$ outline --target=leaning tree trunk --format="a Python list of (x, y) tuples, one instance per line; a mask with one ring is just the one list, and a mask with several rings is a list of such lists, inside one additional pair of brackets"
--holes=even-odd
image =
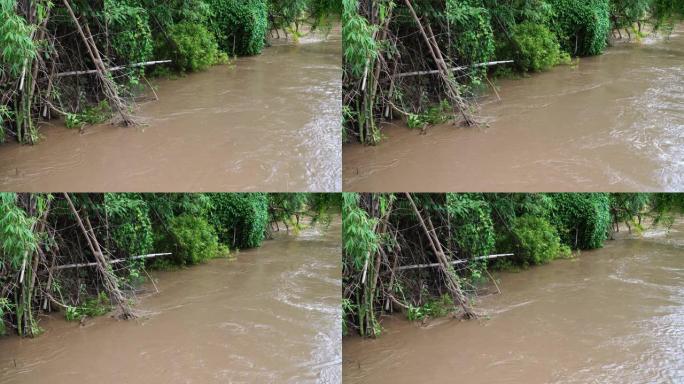
[(431, 248), (435, 254), (440, 264), (440, 267), (446, 278), (447, 288), (451, 294), (455, 304), (459, 306), (463, 309), (465, 318), (476, 318), (477, 315), (470, 306), (467, 299), (462, 290), (452, 265), (449, 262), (438, 238), (435, 230), (428, 215), (424, 220), (421, 214), (411, 196), (409, 192), (405, 194), (413, 209), (418, 219), (423, 230), (427, 236)]
[(110, 295), (113, 301), (118, 307), (120, 311), (120, 317), (126, 319), (130, 319), (135, 317), (125, 297), (119, 288), (117, 278), (110, 269), (109, 264), (105, 255), (102, 250), (87, 216), (85, 218), (85, 225), (68, 194), (64, 193), (65, 198), (81, 230), (86, 237), (86, 241), (97, 262), (97, 268), (103, 278), (103, 284)]
[(104, 63), (88, 26), (87, 23), (82, 27), (72, 9), (68, 0), (62, 0), (69, 13), (87, 49), (89, 55), (97, 70), (96, 74), (103, 86), (103, 92), (121, 118), (124, 126), (134, 125), (135, 121), (129, 112), (126, 104), (119, 95), (115, 84), (108, 74), (108, 71)]

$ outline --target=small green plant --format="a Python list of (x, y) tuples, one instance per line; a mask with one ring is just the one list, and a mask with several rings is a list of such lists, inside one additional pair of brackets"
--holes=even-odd
[(97, 296), (86, 300), (85, 303), (79, 306), (68, 306), (66, 309), (65, 316), (68, 321), (72, 321), (76, 320), (79, 321), (86, 317), (91, 317), (102, 316), (111, 310), (110, 300), (105, 292), (100, 292)]
[(6, 313), (12, 313), (13, 309), (13, 305), (11, 304), (7, 298), (0, 298), (0, 336), (2, 336), (6, 335), (6, 328), (4, 320), (4, 317)]
[(443, 100), (439, 103), (430, 107), (424, 112), (420, 114), (409, 114), (407, 121), (409, 128), (414, 129), (422, 129), (429, 125), (434, 125), (447, 122), (452, 117), (452, 108), (447, 100)]
[(106, 100), (104, 100), (94, 106), (89, 106), (84, 108), (83, 112), (79, 113), (69, 113), (66, 115), (65, 122), (67, 128), (82, 128), (86, 125), (91, 124), (98, 124), (103, 122), (112, 117), (112, 113), (111, 108)]
[(409, 321), (417, 321), (432, 318), (444, 317), (455, 310), (452, 299), (449, 295), (445, 294), (440, 297), (432, 299), (420, 306), (416, 307), (409, 305), (407, 312), (407, 317)]

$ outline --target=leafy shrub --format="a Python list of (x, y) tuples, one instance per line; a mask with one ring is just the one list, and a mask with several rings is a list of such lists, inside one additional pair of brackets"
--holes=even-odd
[(550, 24), (551, 29), (555, 32), (562, 48), (571, 55), (587, 56), (600, 54), (606, 48), (608, 35), (610, 28), (609, 0), (548, 0), (555, 12)]
[(456, 56), (459, 61), (467, 64), (485, 62), (489, 61), (494, 54), (495, 50), (495, 43), (493, 31), (491, 25), (491, 19), (489, 11), (485, 8), (479, 0), (447, 0), (446, 5), (446, 13), (447, 19), (450, 25), (450, 30), (453, 36), (458, 36), (453, 41)]
[(17, 2), (10, 0), (0, 0), (0, 28), (0, 64), (0, 77), (11, 76), (19, 76), (26, 61), (36, 56), (36, 47), (31, 37), (32, 26), (27, 23), (24, 18), (18, 15), (15, 10)]
[(169, 36), (170, 42), (162, 45), (162, 50), (164, 50), (173, 57), (173, 63), (179, 70), (188, 71), (197, 71), (205, 69), (218, 61), (219, 53), (216, 41), (213, 35), (203, 25), (192, 23), (184, 22), (174, 25), (170, 30)]
[(172, 219), (169, 223), (169, 232), (164, 241), (172, 248), (173, 256), (177, 263), (183, 265), (190, 265), (199, 263), (211, 258), (218, 256), (221, 251), (219, 247), (218, 238), (214, 229), (204, 218), (188, 215), (180, 215)]
[(127, 256), (143, 255), (148, 253), (152, 250), (154, 241), (154, 236), (149, 214), (149, 206), (143, 199), (134, 194), (107, 193), (105, 196), (105, 209), (108, 215), (112, 238), (117, 247)]
[(66, 308), (65, 316), (68, 321), (80, 320), (86, 317), (91, 317), (102, 316), (111, 310), (110, 300), (105, 292), (100, 292), (97, 296), (86, 300), (84, 304), (76, 307), (70, 306)]
[(146, 9), (139, 5), (139, 1), (133, 0), (105, 0), (104, 5), (105, 10), (104, 15), (109, 25), (109, 30), (111, 37), (111, 46), (119, 58), (123, 59), (124, 63), (144, 62), (153, 56), (154, 45), (149, 24), (149, 15)]
[(343, 56), (346, 68), (351, 75), (355, 77), (361, 77), (364, 71), (367, 59), (374, 60), (377, 55), (377, 45), (372, 36), (376, 28), (369, 23), (367, 19), (361, 16), (358, 11), (359, 4), (357, 0), (342, 0), (343, 5), (342, 22), (344, 26), (342, 33), (344, 52)]
[(605, 193), (560, 193), (551, 195), (554, 205), (551, 215), (551, 224), (558, 229), (559, 234), (563, 243), (577, 249), (587, 249), (600, 248), (607, 237), (611, 221), (610, 208), (610, 196)]
[(449, 295), (445, 294), (440, 297), (431, 299), (426, 303), (417, 307), (410, 305), (407, 311), (407, 317), (409, 321), (413, 321), (422, 320), (428, 318), (436, 318), (443, 317), (456, 310), (455, 309), (453, 300)]
[(512, 230), (515, 240), (516, 256), (524, 264), (542, 264), (559, 257), (569, 256), (570, 252), (569, 246), (561, 243), (560, 238), (555, 228), (545, 219), (533, 216), (526, 215), (520, 217), (515, 220)]
[(452, 118), (453, 108), (447, 100), (443, 100), (439, 103), (428, 108), (424, 113), (418, 114), (409, 114), (407, 121), (409, 128), (414, 129), (421, 129), (428, 125), (432, 125), (444, 123)]
[(263, 193), (245, 193), (223, 194), (211, 194), (212, 208), (209, 214), (210, 220), (217, 232), (221, 242), (236, 248), (251, 248), (260, 246), (264, 239), (266, 226), (268, 222), (268, 196)]
[(545, 70), (557, 64), (561, 61), (561, 55), (560, 46), (554, 34), (546, 27), (542, 25), (528, 22), (516, 25), (513, 31), (514, 55), (516, 65), (523, 71), (540, 71)]
[(489, 204), (478, 195), (470, 194), (447, 194), (447, 206), (452, 233), (451, 235), (458, 246), (460, 252), (466, 256), (476, 256), (487, 255), (494, 249), (495, 241), (495, 233), (491, 217), (491, 210)]
[(98, 124), (103, 122), (112, 117), (112, 111), (110, 105), (106, 100), (103, 100), (95, 106), (88, 106), (84, 107), (83, 111), (79, 113), (67, 113), (65, 120), (65, 124), (67, 128), (81, 128), (88, 124)]
[(268, 26), (268, 5), (266, 0), (208, 0), (212, 11), (209, 22), (209, 27), (215, 36), (221, 49), (234, 55), (254, 55), (261, 52), (265, 43), (265, 37)]

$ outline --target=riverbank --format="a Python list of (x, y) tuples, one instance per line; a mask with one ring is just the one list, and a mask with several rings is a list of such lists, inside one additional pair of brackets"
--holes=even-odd
[(450, 123), (428, 128), (424, 135), (400, 122), (387, 123), (382, 129), (386, 139), (373, 147), (345, 143), (343, 150), (343, 188), (352, 191), (407, 190), (412, 191), (456, 190), (461, 191), (677, 191), (683, 186), (681, 158), (684, 153), (684, 140), (680, 133), (684, 126), (682, 87), (684, 83), (684, 26), (680, 25), (667, 40), (643, 39), (641, 43), (616, 45), (599, 56), (582, 58), (577, 65), (562, 66), (518, 80), (500, 80), (497, 84), (499, 100), (494, 94), (481, 101), (480, 119), (483, 123), (480, 128), (456, 128)]
[(339, 382), (341, 376), (340, 321), (339, 295), (340, 285), (340, 218), (335, 216), (329, 228), (321, 225), (303, 230), (298, 236), (278, 232), (260, 248), (240, 251), (234, 261), (218, 259), (190, 268), (170, 272), (156, 271), (151, 273), (159, 292), (149, 283), (135, 308), (145, 314), (135, 321), (117, 321), (108, 317), (91, 318), (82, 325), (62, 320), (59, 314), (40, 320), (46, 333), (37, 339), (0, 338), (0, 382), (19, 383), (39, 381), (47, 377), (54, 383), (72, 383), (76, 381), (110, 383), (133, 382), (161, 383), (178, 382), (216, 383), (230, 381), (251, 381), (299, 383)]
[(266, 49), (260, 56), (237, 58), (233, 64), (217, 66), (173, 80), (160, 79), (153, 81), (159, 100), (141, 103), (136, 116), (144, 122), (140, 126), (124, 128), (107, 124), (89, 127), (83, 132), (67, 129), (55, 120), (40, 128), (44, 139), (34, 147), (10, 143), (0, 146), (0, 189), (7, 191), (80, 190), (97, 191), (229, 191), (336, 191), (341, 189), (340, 117), (341, 109), (341, 40), (339, 30), (334, 30), (327, 39), (311, 38), (297, 44), (278, 44)]
[(475, 306), (487, 316), (478, 320), (461, 322), (446, 318), (432, 321), (425, 326), (403, 320), (398, 316), (384, 317), (383, 322), (384, 333), (378, 339), (344, 338), (344, 382), (407, 383), (447, 380), (456, 376), (466, 382), (584, 383), (594, 381), (602, 382), (645, 383), (678, 382), (684, 375), (680, 362), (684, 356), (684, 334), (680, 328), (684, 318), (684, 294), (681, 250), (684, 245), (684, 222), (680, 218), (669, 232), (650, 230), (637, 237), (621, 232), (617, 240), (605, 242), (605, 248), (583, 252), (572, 260), (559, 260), (518, 273), (507, 272), (495, 273), (502, 293), (481, 298)]

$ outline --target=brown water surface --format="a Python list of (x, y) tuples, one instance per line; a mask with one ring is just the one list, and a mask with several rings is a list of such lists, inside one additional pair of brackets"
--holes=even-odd
[(526, 383), (583, 384), (587, 383), (660, 384), (684, 382), (684, 223), (680, 222), (674, 232), (666, 235), (661, 231), (648, 232), (644, 238), (609, 241), (603, 249), (583, 253), (575, 260), (561, 260), (522, 272), (498, 274), (502, 294), (482, 297), (476, 307), (491, 318), (464, 322), (448, 319), (438, 319), (424, 327), (396, 318), (386, 318), (383, 324), (385, 331), (377, 340), (365, 340), (355, 337), (346, 338), (343, 343), (343, 379), (345, 383), (434, 383), (441, 382), (484, 383)]
[(338, 27), (326, 40), (316, 37), (303, 39), (297, 44), (281, 44), (265, 49), (261, 55), (236, 59), (235, 65), (222, 65), (178, 79), (154, 81), (160, 100), (141, 104), (137, 115), (146, 124), (136, 128), (115, 127), (107, 125), (86, 128), (84, 135), (56, 123), (41, 128), (44, 139), (37, 146), (0, 145), (0, 190), (25, 191), (194, 191), (341, 191), (341, 40)]
[(60, 316), (43, 319), (40, 324), (46, 332), (34, 340), (11, 337), (0, 339), (0, 382), (5, 383), (222, 383), (341, 383), (341, 313), (340, 302), (341, 280), (340, 261), (341, 247), (339, 219), (328, 228), (321, 227), (305, 230), (296, 238), (279, 234), (275, 240), (265, 242), (262, 248), (239, 252), (236, 261), (218, 260), (184, 270), (152, 273), (160, 292), (142, 297), (136, 308), (151, 314), (132, 321), (119, 321), (106, 317), (91, 319), (83, 326), (62, 320)]
[(490, 96), (481, 102), (482, 128), (456, 128), (451, 124), (428, 128), (426, 136), (408, 129), (400, 123), (387, 124), (383, 131), (387, 138), (379, 146), (344, 145), (344, 190), (363, 191), (672, 191), (684, 191), (684, 25), (667, 40), (648, 38), (639, 43), (621, 44), (596, 57), (582, 58), (577, 66), (563, 66), (519, 80), (498, 81), (501, 102)]

